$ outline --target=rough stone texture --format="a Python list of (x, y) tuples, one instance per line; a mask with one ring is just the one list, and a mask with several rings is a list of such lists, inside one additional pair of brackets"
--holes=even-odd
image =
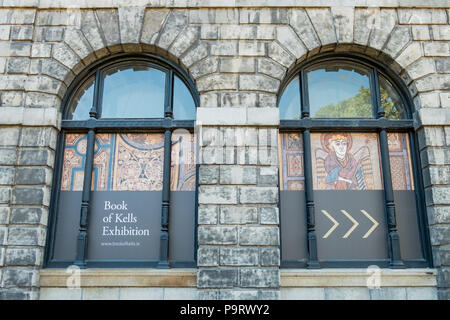
[(309, 51), (310, 50), (314, 49), (320, 46), (320, 41), (312, 24), (305, 11), (300, 9), (292, 9), (289, 18), (289, 22), (292, 27), (303, 42)]
[(313, 25), (318, 35), (322, 45), (323, 46), (333, 43), (336, 43), (336, 34), (333, 23), (331, 11), (322, 9), (306, 9), (307, 13), (310, 18)]
[(131, 287), (113, 288), (109, 287), (99, 288), (82, 288), (78, 289), (58, 288), (52, 288), (46, 287), (40, 289), (40, 300), (89, 300), (93, 299), (124, 300), (195, 300), (199, 299), (196, 288), (180, 288), (158, 287), (139, 288)]
[[(199, 239), (200, 247), (198, 253), (199, 258), (204, 264), (200, 266), (199, 275), (204, 271), (209, 272), (217, 271), (216, 275), (224, 277), (225, 286), (216, 288), (217, 292), (211, 294), (210, 289), (215, 287), (219, 279), (205, 281), (204, 276), (199, 276), (198, 280), (201, 298), (229, 299), (256, 299), (264, 297), (278, 298), (278, 294), (273, 294), (279, 288), (279, 252), (277, 246), (279, 242), (278, 219), (278, 211), (272, 210), (272, 216), (268, 212), (263, 219), (259, 217), (259, 205), (264, 203), (264, 211), (270, 211), (270, 205), (277, 205), (277, 180), (260, 178), (274, 174), (273, 166), (265, 165), (258, 165), (257, 157), (259, 148), (267, 148), (268, 134), (271, 130), (246, 127), (233, 127), (227, 126), (218, 129), (214, 128), (202, 128), (202, 144), (207, 150), (212, 148), (221, 154), (225, 151), (225, 164), (220, 164), (218, 173), (215, 165), (201, 165), (206, 169), (199, 169), (213, 181), (218, 184), (210, 189), (209, 196), (219, 208), (219, 219), (216, 221), (217, 208), (203, 209), (199, 215), (199, 220), (205, 220), (204, 225), (199, 227)], [(236, 203), (230, 203), (226, 200), (218, 200), (212, 193), (220, 190), (229, 190), (236, 193)], [(245, 153), (242, 162), (232, 159), (228, 154), (239, 156), (241, 148), (251, 148), (252, 152), (256, 158), (251, 161), (251, 155)], [(238, 95), (224, 95), (226, 103), (232, 106), (241, 102), (244, 98)], [(257, 283), (261, 272), (267, 276), (265, 281)], [(230, 272), (237, 272), (238, 279), (230, 280)], [(210, 183), (206, 182), (199, 188), (208, 188)], [(217, 226), (205, 226), (214, 220)], [(243, 276), (249, 278), (247, 282), (243, 280)], [(216, 249), (220, 250), (217, 258)], [(231, 290), (224, 290), (227, 286)], [(245, 268), (251, 266), (255, 269)], [(261, 172), (261, 168), (267, 168)], [(206, 218), (200, 218), (204, 214)]]
[[(119, 25), (119, 11), (122, 22), (126, 17), (126, 11), (124, 7), (120, 10), (97, 10), (95, 13), (98, 19), (100, 28), (103, 32), (105, 39), (106, 43), (110, 46), (116, 45), (121, 43), (121, 29)], [(126, 35), (130, 38), (124, 38), (122, 42), (133, 42), (124, 40), (136, 37), (136, 32), (133, 32), (132, 35)]]
[(258, 219), (257, 212), (257, 208), (244, 206), (245, 207), (227, 206), (222, 206), (220, 209), (220, 223), (225, 225), (230, 224), (228, 225), (239, 224), (250, 224), (257, 223)]
[(292, 28), (285, 26), (281, 26), (276, 29), (276, 38), (279, 42), (282, 45), (294, 56), (298, 59), (304, 55), (307, 52), (305, 47), (303, 45), (300, 40), (295, 33)]
[(238, 269), (226, 269), (220, 268), (218, 269), (199, 269), (198, 274), (198, 278), (197, 283), (199, 288), (231, 288), (237, 285), (238, 279)]
[(160, 48), (167, 49), (172, 43), (187, 23), (187, 15), (185, 11), (176, 10), (178, 11), (172, 11), (169, 15), (164, 26), (161, 30), (159, 38), (156, 43)]
[[(303, 7), (302, 0), (283, 8), (283, 1), (273, 7), (230, 8), (228, 1), (215, 8), (213, 2), (201, 2), (204, 8), (192, 7), (194, 2), (175, 8), (177, 1), (162, 1), (159, 8), (151, 4), (128, 6), (93, 4), (90, 0), (80, 4), (83, 10), (74, 9), (70, 1), (25, 1), (4, 1), (0, 16), (0, 298), (34, 299), (39, 296), (35, 273), (41, 265), (48, 216), (56, 141), (61, 115), (61, 100), (73, 79), (81, 70), (102, 58), (120, 52), (148, 52), (166, 57), (179, 64), (191, 75), (200, 93), (201, 107), (226, 109), (220, 115), (224, 123), (212, 125), (224, 135), (218, 140), (201, 146), (200, 154), (204, 156), (200, 165), (198, 221), (199, 225), (199, 288), (214, 288), (218, 291), (203, 290), (202, 296), (233, 299), (280, 297), (276, 276), (279, 241), (277, 147), (260, 144), (263, 125), (278, 126), (278, 116), (260, 109), (275, 109), (280, 86), (288, 70), (304, 59), (326, 51), (362, 53), (387, 64), (405, 81), (415, 102), (417, 126), (427, 209), (435, 266), (441, 268), (438, 274), (439, 298), (449, 296), (448, 270), (450, 266), (448, 255), (449, 198), (450, 132), (448, 119), (442, 109), (450, 108), (449, 82), (450, 30), (448, 8), (414, 8), (419, 2), (411, 0), (411, 7), (396, 8), (392, 1), (378, 1), (376, 7), (359, 5), (337, 6), (335, 1)], [(349, 292), (350, 296), (365, 298), (410, 298), (435, 296), (432, 290), (406, 288), (406, 292), (399, 290)], [(71, 293), (70, 297), (133, 297), (137, 292), (89, 290), (85, 293)], [(312, 295), (318, 297), (338, 298), (345, 294), (334, 290), (315, 290)], [(274, 272), (265, 282), (255, 283), (251, 276)], [(179, 296), (179, 292), (167, 290), (168, 296)], [(240, 278), (243, 274), (250, 276), (247, 283)], [(240, 127), (230, 135), (229, 128)], [(153, 296), (166, 296), (160, 291)], [(281, 296), (294, 296), (292, 291)], [(253, 268), (241, 268), (249, 263)], [(418, 110), (432, 109), (429, 113)]]
[(374, 28), (372, 30), (368, 43), (370, 47), (379, 50), (381, 50), (396, 24), (397, 16), (396, 10), (383, 9), (378, 11), (375, 16), (374, 24)]
[(350, 7), (332, 7), (331, 10), (333, 16), (333, 20), (335, 25), (337, 40), (340, 43), (349, 43), (353, 42), (353, 34), (354, 8)]

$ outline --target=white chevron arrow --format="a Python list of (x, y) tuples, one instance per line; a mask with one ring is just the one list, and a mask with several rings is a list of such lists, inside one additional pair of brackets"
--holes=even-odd
[(341, 211), (348, 219), (352, 221), (353, 225), (347, 232), (343, 237), (343, 238), (347, 238), (354, 230), (359, 224), (349, 213), (344, 210), (341, 210)]
[(360, 210), (373, 224), (373, 225), (366, 233), (363, 237), (363, 238), (367, 238), (377, 227), (380, 224), (377, 221), (364, 210)]
[(332, 221), (334, 225), (331, 227), (323, 237), (323, 238), (327, 238), (339, 225), (339, 224), (327, 211), (323, 210), (320, 211), (326, 216), (326, 217)]

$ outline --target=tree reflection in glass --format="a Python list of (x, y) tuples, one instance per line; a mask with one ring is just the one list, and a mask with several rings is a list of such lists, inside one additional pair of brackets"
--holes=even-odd
[(355, 66), (348, 67), (344, 64), (341, 65), (327, 66), (312, 70), (307, 73), (310, 108), (311, 117), (316, 118), (373, 118), (370, 92), (369, 69), (355, 68)]

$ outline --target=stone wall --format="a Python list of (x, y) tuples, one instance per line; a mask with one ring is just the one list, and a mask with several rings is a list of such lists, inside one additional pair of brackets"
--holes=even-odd
[[(63, 1), (3, 1), (0, 15), (0, 298), (38, 299), (39, 277), (45, 244), (56, 142), (61, 120), (61, 101), (68, 87), (79, 72), (96, 61), (121, 52), (147, 52), (159, 54), (181, 65), (195, 81), (202, 105), (198, 113), (198, 125), (202, 127), (198, 229), (199, 242), (197, 283), (201, 297), (260, 298), (280, 298), (278, 210), (276, 144), (264, 145), (276, 134), (279, 119), (276, 104), (281, 81), (298, 62), (323, 52), (352, 52), (367, 55), (385, 64), (400, 75), (413, 96), (425, 191), (429, 227), (440, 298), (449, 298), (450, 147), (450, 9), (438, 1), (427, 3), (428, 9), (412, 9), (407, 6), (424, 6), (420, 1), (361, 1), (346, 1), (344, 8), (334, 1), (279, 1), (276, 8), (264, 1), (224, 1), (218, 9), (208, 1), (201, 1), (201, 9), (188, 1), (160, 1), (149, 6), (146, 1), (137, 1), (131, 6), (122, 6), (120, 1), (88, 1), (79, 8)], [(238, 130), (246, 137), (240, 141), (233, 138)]]
[[(68, 272), (64, 269), (47, 269), (41, 271), (40, 284), (40, 300), (73, 300), (110, 299), (125, 300), (129, 299), (148, 300), (159, 300), (178, 299), (187, 300), (208, 299), (267, 298), (267, 290), (260, 296), (250, 290), (239, 290), (223, 289), (206, 293), (205, 289), (197, 289), (196, 271), (192, 269), (163, 270), (135, 269), (126, 270), (122, 269), (90, 269)], [(319, 269), (315, 270), (301, 269), (283, 269), (280, 274), (280, 299), (301, 300), (431, 300), (437, 299), (436, 276), (436, 271), (428, 269), (373, 269), (369, 272), (365, 269)], [(208, 295), (215, 292), (213, 297)], [(254, 257), (252, 261), (258, 260)], [(73, 278), (77, 275), (78, 279)]]
[(236, 118), (225, 117), (235, 112), (229, 108), (224, 108), (211, 114), (212, 108), (199, 109), (197, 121), (203, 124), (199, 132), (201, 138), (201, 153), (199, 178), (198, 245), (198, 283), (200, 299), (274, 299), (279, 297), (280, 276), (279, 271), (280, 259), (278, 218), (277, 133), (277, 129), (263, 126), (255, 127), (247, 126), (256, 119), (251, 116), (251, 112), (260, 112), (275, 124), (278, 120), (277, 109), (239, 108), (238, 112), (243, 111), (241, 126), (229, 127), (236, 122)]

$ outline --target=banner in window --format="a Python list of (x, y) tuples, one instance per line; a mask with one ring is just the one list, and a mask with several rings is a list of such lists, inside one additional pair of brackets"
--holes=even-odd
[[(155, 261), (159, 259), (164, 153), (164, 135), (155, 133), (150, 134), (134, 133), (106, 134), (101, 133), (95, 136), (94, 164), (93, 168), (88, 236), (88, 248), (87, 259), (91, 261)], [(172, 248), (169, 258), (174, 261), (194, 261), (195, 202), (195, 147), (193, 134), (186, 132), (173, 135), (171, 150), (171, 199), (169, 229), (170, 244)], [(86, 148), (86, 134), (66, 134), (55, 241), (54, 260), (73, 260), (75, 256), (76, 238), (78, 234)]]
[(304, 182), (304, 154), (302, 133), (296, 133), (285, 133), (279, 134), (279, 157), (280, 193), (280, 220), (282, 265), (288, 267), (303, 266), (306, 262), (308, 255), (306, 237), (307, 239)]
[(391, 175), (394, 192), (394, 197), (396, 212), (396, 216), (398, 231), (400, 239), (400, 244), (402, 259), (409, 260), (422, 260), (424, 256), (422, 250), (420, 236), (417, 207), (417, 199), (414, 182), (410, 143), (408, 133), (388, 133), (388, 140)]
[[(304, 189), (304, 152), (311, 152), (312, 170), (312, 182), (314, 191), (315, 219), (319, 261), (323, 266), (340, 264), (349, 265), (377, 264), (385, 267), (389, 263), (383, 182), (378, 133), (331, 132), (313, 133), (311, 136), (311, 150), (303, 150), (302, 137), (301, 133), (283, 133), (279, 135), (280, 183), (280, 208), (282, 251), (282, 265), (286, 267), (300, 267), (306, 265), (307, 258), (306, 203)], [(402, 258), (409, 262), (423, 260), (420, 238), (409, 137), (407, 133), (388, 133), (388, 139), (390, 164)]]

